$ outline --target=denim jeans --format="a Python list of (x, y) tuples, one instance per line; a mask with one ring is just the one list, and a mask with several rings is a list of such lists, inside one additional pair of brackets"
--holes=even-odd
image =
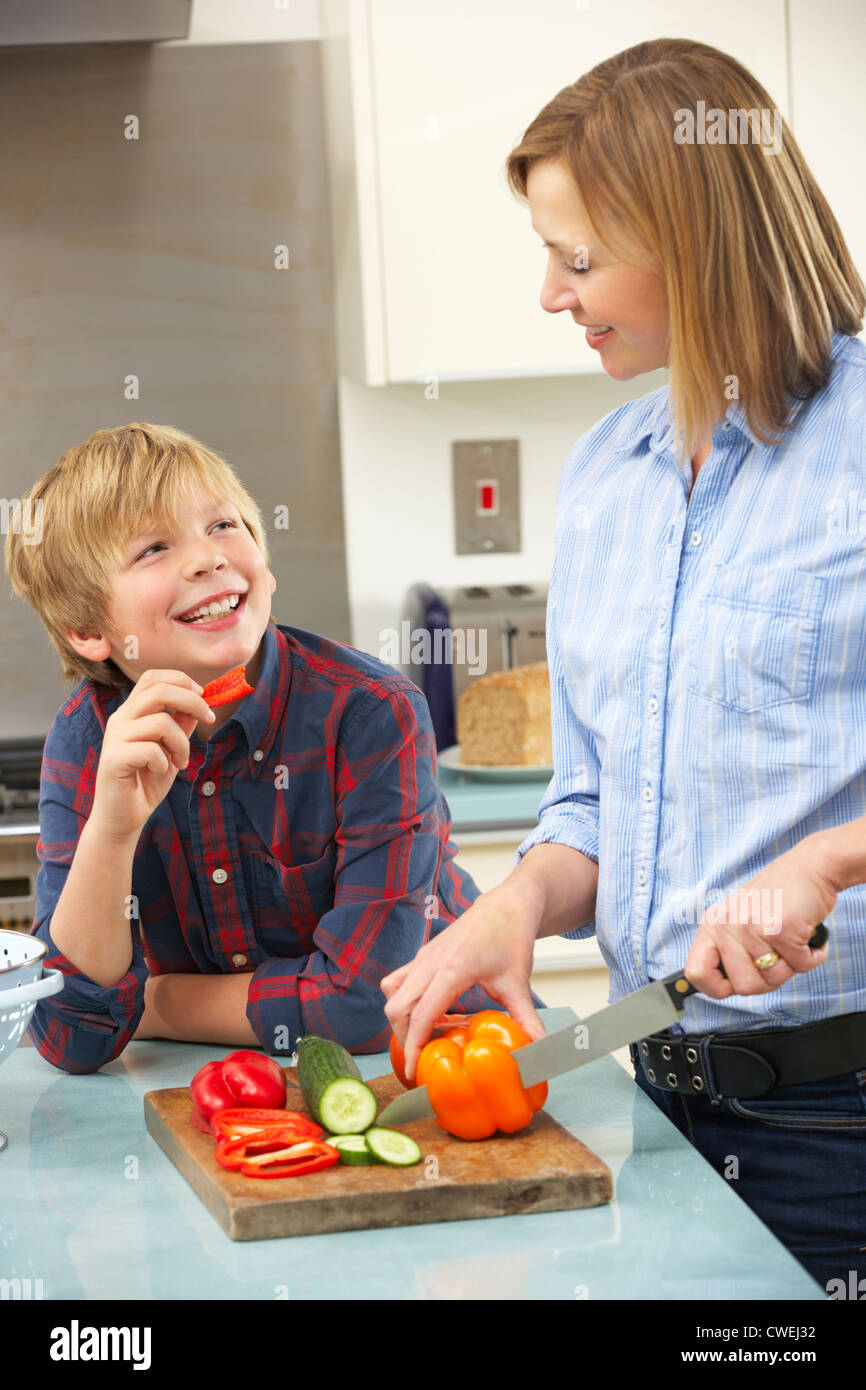
[[(766, 1097), (744, 1100), (729, 1097), (713, 1103), (712, 1098), (657, 1089), (643, 1077), (633, 1045), (630, 1051), (636, 1082), (719, 1174), (730, 1181), (736, 1192), (831, 1297), (866, 1299), (866, 1068), (803, 1084), (778, 1086)], [(830, 1280), (842, 1280), (845, 1292), (836, 1285), (827, 1286)]]

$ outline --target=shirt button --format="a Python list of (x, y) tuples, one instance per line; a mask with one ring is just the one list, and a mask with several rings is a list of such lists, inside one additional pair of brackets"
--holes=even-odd
[(634, 951), (634, 961), (636, 966), (639, 971), (642, 967), (642, 963), (641, 956), (639, 951)]
[(659, 615), (659, 623), (663, 625), (666, 620), (667, 616), (667, 610), (661, 609)]
[(646, 801), (652, 800), (653, 793), (651, 787), (645, 787), (643, 794)]
[(233, 966), (240, 967), (248, 963), (247, 956), (241, 953), (236, 953), (231, 957)]
[(221, 884), (225, 882), (227, 878), (227, 874), (225, 870), (221, 869), (217, 869), (213, 872), (212, 877), (214, 882)]
[(700, 544), (702, 540), (702, 534), (699, 530), (692, 533), (691, 540), (691, 544), (695, 546)]
[(637, 880), (640, 885), (645, 884), (647, 876), (644, 870), (640, 870), (637, 875)]
[(261, 761), (264, 755), (262, 750), (256, 749), (254, 752), (253, 757), (255, 761)]
[(208, 796), (214, 795), (215, 787), (215, 783), (212, 781), (206, 781), (201, 788), (203, 795)]
[(657, 712), (659, 705), (658, 700), (654, 697), (649, 700), (648, 705), (649, 710), (653, 713)]

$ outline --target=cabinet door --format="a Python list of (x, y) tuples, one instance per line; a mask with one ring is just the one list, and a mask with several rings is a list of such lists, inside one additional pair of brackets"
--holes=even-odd
[[(863, 98), (863, 69), (866, 56), (866, 6), (862, 0), (825, 0), (818, 8), (808, 0), (789, 0), (792, 116), (790, 122), (795, 138), (835, 216), (861, 277), (866, 281), (866, 185), (863, 178), (863, 147), (866, 142), (866, 105)], [(866, 330), (859, 335), (866, 342)]]
[[(374, 316), (379, 314), (384, 349), (367, 360), (381, 366), (382, 376), (368, 375), (370, 384), (517, 375), (528, 376), (602, 370), (569, 313), (549, 314), (539, 304), (547, 253), (530, 224), (530, 211), (507, 190), (503, 161), (543, 105), (600, 60), (643, 40), (665, 36), (688, 36), (731, 53), (755, 74), (788, 119), (784, 0), (729, 0), (725, 5), (695, 5), (693, 0), (585, 0), (470, 0), (367, 0), (369, 92), (354, 101), (366, 111), (376, 150), (378, 261), (363, 295)], [(367, 201), (371, 190), (359, 187), (358, 199)], [(820, 25), (823, 9), (812, 17)]]

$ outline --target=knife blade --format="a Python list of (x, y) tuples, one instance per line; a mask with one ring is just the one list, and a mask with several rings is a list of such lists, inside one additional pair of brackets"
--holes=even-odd
[[(587, 1064), (624, 1046), (636, 1042), (671, 1025), (683, 1014), (686, 998), (699, 991), (688, 980), (682, 970), (636, 990), (588, 1017), (513, 1051), (523, 1084), (527, 1087)], [(425, 1087), (416, 1087), (393, 1100), (376, 1119), (376, 1126), (404, 1124), (434, 1115)], [(808, 944), (815, 949), (823, 946), (830, 934), (823, 921), (816, 928)]]

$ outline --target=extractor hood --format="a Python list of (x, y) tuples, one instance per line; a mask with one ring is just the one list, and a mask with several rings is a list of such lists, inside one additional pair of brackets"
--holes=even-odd
[(0, 46), (64, 45), (81, 43), (148, 42), (188, 38), (192, 0), (0, 0)]

